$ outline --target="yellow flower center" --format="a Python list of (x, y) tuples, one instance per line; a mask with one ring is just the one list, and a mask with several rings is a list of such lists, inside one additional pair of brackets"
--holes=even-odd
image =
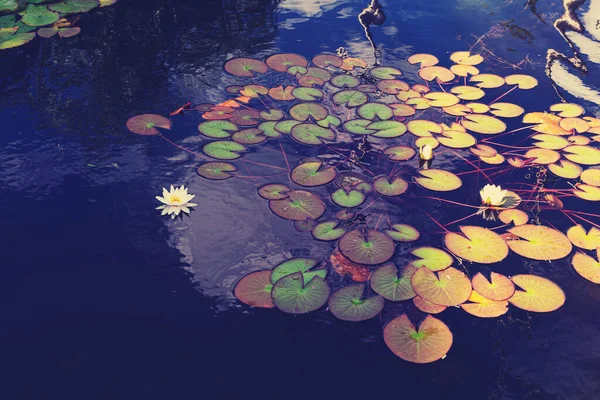
[(169, 201), (173, 203), (179, 203), (181, 201), (180, 198), (174, 195), (170, 197)]

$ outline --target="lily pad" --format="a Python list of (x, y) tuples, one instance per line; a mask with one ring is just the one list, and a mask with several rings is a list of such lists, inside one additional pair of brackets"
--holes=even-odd
[(271, 274), (271, 270), (261, 270), (246, 275), (234, 286), (234, 295), (242, 302), (253, 307), (266, 308), (273, 308), (274, 306), (271, 296), (273, 285), (270, 278)]
[(404, 193), (408, 190), (408, 183), (403, 179), (399, 177), (395, 177), (392, 181), (391, 179), (384, 175), (374, 178), (373, 182), (373, 186), (376, 192), (384, 196), (391, 197), (402, 195)]
[(545, 226), (528, 224), (509, 229), (508, 232), (520, 239), (514, 240), (507, 240), (506, 242), (509, 248), (516, 253), (524, 257), (537, 260), (557, 260), (566, 257), (572, 251), (572, 244), (564, 234), (557, 230)]
[(455, 306), (464, 303), (470, 296), (472, 289), (471, 282), (467, 276), (462, 272), (452, 267), (450, 267), (442, 271), (439, 271), (437, 274), (428, 268), (418, 268), (415, 272), (411, 280), (413, 289), (418, 295), (435, 304), (447, 306)]
[(289, 68), (294, 66), (307, 67), (309, 62), (303, 57), (299, 55), (295, 54), (287, 54), (278, 54), (271, 56), (266, 60), (266, 64), (272, 69), (279, 72), (288, 72)]
[(339, 88), (354, 88), (358, 86), (359, 86), (360, 82), (357, 78), (351, 75), (341, 74), (343, 75), (338, 75), (333, 77), (330, 82), (333, 85)]
[(256, 77), (255, 73), (261, 74), (265, 74), (268, 70), (268, 66), (263, 62), (255, 59), (247, 58), (235, 58), (230, 60), (225, 63), (224, 68), (228, 73), (235, 76), (244, 77)]
[(371, 120), (363, 119), (354, 119), (345, 122), (343, 126), (345, 131), (355, 134), (360, 135), (369, 135), (374, 133), (377, 131), (373, 130), (367, 129), (367, 126), (373, 122)]
[(324, 128), (315, 124), (305, 123), (303, 124), (295, 125), (291, 131), (291, 137), (300, 143), (308, 145), (319, 145), (323, 144), (327, 140), (331, 141), (335, 140), (335, 133), (330, 129)]
[(417, 268), (410, 264), (404, 267), (399, 271), (394, 263), (388, 263), (374, 270), (370, 279), (371, 288), (385, 299), (392, 301), (399, 301), (411, 299), (417, 294), (412, 290), (411, 278)]
[(494, 272), (491, 273), (491, 279), (489, 280), (479, 271), (472, 279), (472, 283), (473, 289), (479, 293), (482, 296), (490, 300), (499, 301), (506, 300), (512, 296), (515, 290), (514, 285), (508, 277)]
[(334, 271), (341, 276), (349, 275), (354, 282), (365, 282), (369, 280), (370, 270), (366, 267), (362, 265), (352, 262), (345, 257), (338, 251), (335, 249), (330, 257), (330, 262), (332, 266)]
[(315, 269), (318, 264), (317, 260), (306, 258), (294, 258), (284, 261), (273, 268), (270, 278), (272, 283), (274, 284), (278, 281), (286, 276), (299, 272), (302, 273), (305, 281), (310, 281), (313, 277), (317, 276), (323, 279), (325, 279), (327, 275), (327, 269)]
[(600, 247), (600, 229), (593, 227), (586, 233), (585, 229), (581, 225), (577, 225), (572, 227), (568, 230), (566, 234), (568, 238), (572, 243), (574, 245), (580, 248), (588, 250), (594, 250)]
[(238, 127), (234, 124), (228, 121), (220, 120), (212, 120), (210, 121), (204, 122), (198, 125), (198, 131), (203, 135), (210, 138), (218, 139), (222, 139), (229, 138), (233, 132), (238, 132)]
[(31, 32), (24, 33), (18, 33), (8, 36), (0, 36), (0, 50), (8, 49), (18, 47), (23, 45), (29, 42), (35, 38), (35, 33)]
[(383, 153), (388, 156), (389, 159), (393, 161), (406, 161), (412, 159), (416, 155), (416, 151), (414, 148), (407, 146), (399, 145), (397, 146), (391, 146), (384, 149)]
[(41, 26), (50, 25), (59, 20), (59, 14), (54, 12), (50, 10), (44, 5), (37, 5), (29, 4), (24, 11), (20, 12), (21, 18), (22, 16), (21, 22), (27, 25), (36, 27)]
[(402, 314), (388, 323), (384, 329), (384, 340), (386, 344), (395, 355), (407, 361), (421, 364), (434, 362), (445, 356), (452, 346), (453, 338), (451, 331), (443, 322), (429, 314), (420, 325), (418, 329), (413, 325), (406, 314)]
[(299, 190), (294, 190), (289, 193), (287, 198), (279, 200), (269, 200), (269, 206), (271, 211), (280, 217), (285, 219), (297, 221), (302, 221), (308, 218), (316, 220), (324, 214), (327, 207), (321, 197), (316, 194), (307, 191)]
[(308, 218), (304, 219), (306, 220), (298, 221), (294, 221), (293, 226), (300, 232), (312, 232), (312, 231), (317, 224), (315, 220)]
[(330, 293), (330, 289), (327, 283), (321, 278), (317, 276), (305, 283), (302, 273), (298, 272), (287, 276), (279, 280), (273, 287), (272, 295), (275, 306), (282, 311), (293, 314), (302, 314), (317, 310), (327, 303)]
[(259, 188), (258, 191), (259, 196), (265, 199), (270, 200), (281, 200), (287, 198), (291, 189), (285, 185), (281, 184), (266, 184)]
[(407, 130), (407, 128), (405, 124), (401, 122), (393, 120), (389, 120), (385, 121), (377, 121), (370, 124), (365, 127), (369, 130), (374, 130), (375, 132), (372, 136), (380, 138), (386, 138), (386, 139), (399, 137), (405, 134)]
[(370, 230), (366, 232), (357, 229), (346, 233), (340, 240), (339, 245), (340, 252), (346, 257), (352, 261), (360, 264), (371, 265), (381, 264), (387, 262), (393, 255), (395, 248), (394, 242), (386, 235), (380, 231)]
[(438, 314), (442, 312), (448, 308), (442, 305), (435, 304), (417, 295), (412, 299), (415, 307), (422, 312), (429, 314)]
[(421, 186), (429, 190), (443, 192), (456, 190), (462, 186), (462, 180), (456, 175), (449, 171), (438, 169), (427, 169), (418, 171), (424, 177), (416, 177), (414, 181)]
[(320, 121), (327, 117), (328, 113), (327, 109), (321, 105), (317, 103), (301, 103), (292, 107), (289, 111), (290, 115), (295, 119), (299, 121), (304, 122), (311, 118), (316, 121)]
[(198, 174), (203, 177), (210, 180), (225, 180), (235, 176), (230, 173), (237, 171), (237, 168), (232, 164), (224, 162), (206, 162), (199, 166), (197, 170)]
[(48, 6), (48, 8), (61, 14), (66, 14), (83, 13), (88, 12), (95, 8), (100, 6), (100, 2), (97, 0), (63, 0), (63, 3), (52, 4)]
[(323, 163), (320, 161), (311, 161), (309, 162), (305, 162), (294, 168), (291, 174), (291, 179), (296, 183), (302, 186), (311, 187), (324, 185), (329, 183), (334, 180), (337, 172), (335, 168), (330, 166), (323, 167)]
[(365, 285), (349, 285), (341, 288), (332, 293), (328, 301), (329, 309), (333, 315), (342, 320), (356, 322), (371, 319), (381, 312), (384, 306), (384, 299), (380, 296), (375, 296), (364, 299), (363, 297)]
[(344, 90), (334, 94), (332, 98), (333, 102), (339, 106), (345, 105), (349, 108), (356, 107), (366, 103), (369, 99), (367, 95), (357, 90)]
[(564, 304), (565, 300), (565, 295), (561, 288), (553, 282), (543, 277), (534, 275), (516, 275), (511, 278), (515, 285), (524, 290), (516, 290), (512, 297), (508, 299), (510, 303), (519, 308), (533, 312), (551, 312), (556, 310)]
[(203, 148), (203, 152), (208, 156), (215, 159), (226, 160), (233, 160), (242, 157), (243, 153), (248, 151), (247, 147), (241, 144), (231, 141), (216, 141), (206, 144)]
[(597, 284), (600, 284), (600, 246), (596, 251), (596, 258), (584, 253), (580, 252), (576, 252), (572, 260), (572, 265), (578, 274), (590, 281)]
[(393, 230), (386, 230), (385, 233), (389, 236), (395, 241), (402, 242), (412, 242), (418, 240), (420, 236), (420, 232), (415, 228), (410, 225), (404, 224), (394, 224), (392, 226)]
[(263, 130), (255, 128), (251, 129), (245, 129), (234, 133), (231, 137), (232, 140), (238, 143), (246, 145), (250, 145), (262, 143), (267, 140), (267, 136), (263, 134)]
[(463, 259), (483, 264), (489, 264), (501, 261), (508, 256), (509, 250), (507, 245), (500, 235), (488, 229), (476, 226), (461, 226), (460, 229), (463, 235), (451, 232), (447, 233), (444, 240), (447, 248), (454, 254)]
[(309, 87), (300, 87), (294, 89), (291, 93), (296, 99), (304, 101), (315, 101), (319, 99), (323, 98), (324, 94), (320, 89)]
[(339, 189), (332, 193), (331, 198), (334, 203), (342, 207), (351, 208), (356, 207), (362, 204), (366, 200), (366, 196), (360, 191), (356, 190), (351, 190), (347, 192), (343, 189)]
[(313, 238), (324, 241), (333, 241), (338, 239), (342, 237), (347, 231), (343, 228), (339, 228), (339, 221), (328, 221), (317, 224), (312, 231)]
[(394, 115), (394, 110), (385, 104), (372, 102), (371, 103), (367, 103), (361, 106), (357, 110), (357, 114), (362, 118), (370, 120), (377, 118), (380, 120), (386, 120), (391, 119)]
[(389, 79), (394, 79), (398, 76), (399, 76), (403, 75), (401, 71), (395, 68), (391, 67), (376, 67), (369, 70), (370, 75), (374, 77), (374, 78), (386, 80)]
[(142, 135), (157, 135), (161, 132), (155, 128), (160, 128), (170, 130), (171, 128), (171, 121), (168, 119), (159, 115), (151, 114), (146, 114), (142, 115), (135, 116), (129, 119), (126, 124), (127, 127), (131, 132)]
[(323, 68), (327, 68), (331, 67), (338, 68), (343, 64), (343, 59), (335, 55), (331, 54), (323, 54), (315, 56), (312, 60), (312, 63), (317, 66)]
[(467, 303), (461, 304), (461, 308), (468, 313), (477, 317), (484, 318), (494, 318), (506, 314), (508, 311), (508, 301), (504, 300), (496, 301), (485, 298), (475, 291), (472, 291)]

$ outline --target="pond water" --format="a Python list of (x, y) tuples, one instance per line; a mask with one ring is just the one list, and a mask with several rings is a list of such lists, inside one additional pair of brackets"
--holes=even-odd
[[(566, 303), (555, 313), (528, 313), (513, 307), (503, 318), (480, 319), (452, 306), (438, 317), (453, 330), (454, 342), (445, 359), (424, 365), (405, 362), (388, 350), (382, 336), (383, 325), (404, 311), (405, 305), (388, 302), (379, 317), (361, 322), (338, 321), (326, 308), (300, 316), (246, 306), (233, 297), (234, 284), (247, 273), (272, 267), (293, 256), (328, 260), (335, 244), (316, 240), (270, 212), (266, 201), (257, 196), (257, 187), (269, 182), (289, 183), (285, 175), (260, 179), (320, 153), (291, 141), (268, 143), (245, 158), (281, 168), (275, 171), (239, 163), (241, 177), (219, 182), (200, 178), (196, 172), (200, 159), (156, 137), (133, 135), (124, 124), (133, 115), (150, 113), (166, 115), (184, 104), (220, 103), (230, 98), (223, 89), (241, 81), (223, 71), (223, 64), (232, 57), (266, 58), (275, 53), (297, 53), (309, 59), (320, 52), (333, 53), (340, 47), (373, 65), (375, 53), (357, 17), (367, 5), (365, 0), (286, 0), (278, 4), (267, 0), (123, 0), (114, 5), (87, 13), (79, 22), (83, 32), (70, 39), (38, 39), (20, 48), (0, 51), (0, 216), (3, 225), (0, 288), (2, 305), (0, 391), (6, 399), (150, 399), (327, 398), (400, 397), (482, 399), (600, 399), (600, 287), (576, 274), (569, 257), (550, 262), (526, 260), (513, 254), (492, 268), (502, 274), (536, 273), (554, 281), (566, 292)], [(588, 115), (600, 118), (600, 27), (600, 1), (588, 0), (577, 12), (589, 32), (567, 34), (587, 68), (587, 75), (560, 58), (546, 68), (549, 49), (573, 57), (573, 51), (552, 24), (564, 11), (560, 2), (492, 0), (381, 1), (388, 19), (382, 25), (369, 28), (383, 65), (399, 68), (414, 80), (418, 68), (405, 61), (413, 53), (430, 53), (446, 63), (451, 53), (472, 48), (485, 57), (485, 72), (501, 75), (520, 73), (534, 76), (540, 84), (534, 89), (521, 91), (509, 100), (529, 111), (543, 111), (562, 100), (583, 105)], [(421, 245), (443, 247), (443, 232), (423, 211), (445, 224), (470, 215), (473, 210), (422, 197), (423, 191), (409, 191), (401, 199), (375, 204), (369, 211), (419, 228)], [(159, 216), (155, 196), (171, 184), (186, 184), (198, 205), (189, 217), (174, 220)], [(207, 140), (197, 134), (198, 112), (172, 116), (173, 128), (164, 137), (198, 153)], [(482, 174), (462, 174), (465, 189), (440, 198), (479, 206), (479, 188), (487, 182)], [(493, 182), (507, 187), (513, 182), (536, 184), (536, 167), (501, 174)], [(451, 153), (436, 158), (435, 167), (462, 173), (474, 168)], [(557, 210), (541, 213), (541, 222), (564, 232), (574, 224)], [(396, 164), (384, 163), (374, 154), (362, 160), (378, 175)], [(401, 266), (410, 256), (411, 245), (399, 244), (394, 259)], [(598, 202), (585, 202), (578, 211), (598, 214)], [(357, 138), (338, 145), (341, 152), (355, 148)], [(419, 165), (415, 160), (401, 171), (410, 177)], [(471, 273), (491, 269), (464, 262)], [(498, 142), (519, 146), (511, 135)], [(330, 271), (334, 288), (343, 280)], [(475, 225), (489, 226), (477, 215)], [(334, 161), (345, 161), (332, 151)], [(457, 232), (458, 223), (447, 227)]]

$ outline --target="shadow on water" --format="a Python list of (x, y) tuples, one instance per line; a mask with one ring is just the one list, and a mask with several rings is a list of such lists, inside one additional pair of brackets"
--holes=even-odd
[[(600, 394), (596, 377), (600, 366), (595, 339), (600, 331), (594, 309), (600, 293), (567, 269), (566, 261), (542, 266), (547, 275), (557, 277), (568, 290), (568, 301), (559, 316), (529, 316), (519, 312), (498, 322), (469, 319), (453, 308), (446, 317), (456, 334), (451, 354), (442, 362), (425, 366), (404, 363), (391, 354), (381, 340), (382, 321), (377, 319), (357, 324), (336, 321), (325, 311), (297, 318), (273, 311), (251, 310), (231, 301), (230, 290), (236, 280), (250, 270), (272, 265), (290, 255), (328, 256), (330, 250), (291, 230), (288, 223), (270, 215), (249, 184), (225, 182), (217, 186), (200, 180), (192, 173), (197, 161), (156, 140), (143, 140), (126, 132), (123, 125), (129, 116), (146, 112), (167, 113), (187, 101), (197, 103), (221, 101), (222, 88), (231, 83), (220, 69), (225, 59), (240, 55), (259, 57), (284, 49), (309, 55), (343, 46), (358, 56), (393, 63), (416, 51), (438, 53), (465, 46), (449, 38), (476, 32), (479, 37), (498, 21), (486, 14), (468, 26), (459, 16), (479, 12), (480, 2), (442, 2), (438, 5), (401, 1), (384, 1), (387, 23), (376, 0), (368, 8), (364, 1), (288, 1), (289, 9), (267, 0), (128, 1), (83, 16), (81, 35), (71, 40), (37, 40), (22, 49), (0, 53), (0, 166), (0, 219), (3, 224), (0, 300), (4, 305), (0, 335), (5, 345), (0, 364), (0, 393), (7, 399), (174, 399), (304, 398), (385, 396), (476, 399), (594, 399)], [(154, 198), (162, 186), (177, 182), (191, 184), (200, 204), (193, 217), (172, 225), (157, 217)], [(519, 24), (482, 40), (500, 57), (518, 63), (509, 50), (494, 45), (494, 40), (519, 48), (519, 55), (537, 51), (535, 37), (551, 28), (533, 26), (531, 37), (506, 39), (505, 33)], [(197, 120), (180, 117), (169, 137), (193, 147)], [(403, 311), (399, 304), (386, 311), (385, 319)], [(409, 214), (410, 204), (398, 213)], [(562, 42), (547, 40), (554, 48)], [(436, 23), (423, 26), (428, 17)], [(440, 16), (440, 6), (450, 11)]]

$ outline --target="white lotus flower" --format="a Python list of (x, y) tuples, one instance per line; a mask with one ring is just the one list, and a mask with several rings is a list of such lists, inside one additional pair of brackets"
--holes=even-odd
[(188, 189), (183, 186), (175, 188), (171, 184), (170, 191), (163, 187), (163, 196), (156, 196), (156, 199), (165, 204), (156, 208), (162, 210), (161, 216), (162, 215), (170, 214), (173, 219), (181, 212), (190, 213), (190, 208), (198, 205), (190, 202), (195, 196), (195, 195), (188, 194)]
[(432, 159), (433, 157), (433, 149), (431, 145), (427, 144), (425, 145), (420, 147), (419, 149), (419, 153), (421, 160), (428, 161)]
[(480, 194), (482, 201), (483, 206), (497, 207), (502, 206), (506, 201), (507, 190), (504, 190), (499, 186), (488, 184), (481, 189)]

